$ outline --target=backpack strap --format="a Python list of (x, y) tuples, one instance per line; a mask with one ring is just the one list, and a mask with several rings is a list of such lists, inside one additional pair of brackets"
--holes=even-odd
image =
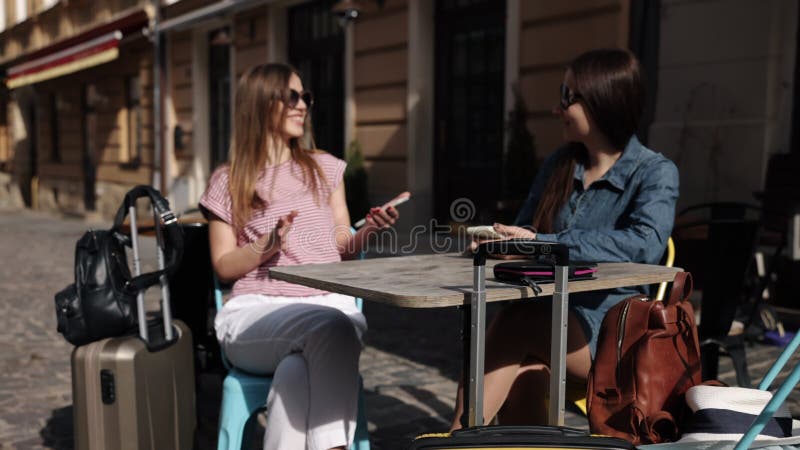
[(675, 276), (670, 295), (666, 303), (667, 306), (676, 305), (679, 303), (687, 301), (692, 292), (693, 284), (691, 273), (687, 272), (678, 272)]

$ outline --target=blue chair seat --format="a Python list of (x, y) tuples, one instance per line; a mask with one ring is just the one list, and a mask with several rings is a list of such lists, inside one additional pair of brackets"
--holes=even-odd
[[(260, 408), (266, 404), (266, 399), (272, 383), (272, 377), (250, 374), (234, 367), (227, 360), (223, 355), (223, 362), (228, 369), (228, 373), (223, 382), (222, 402), (221, 406), (218, 439), (218, 450), (237, 450), (241, 449), (245, 424), (252, 415)], [(370, 448), (363, 396), (363, 387), (359, 379), (359, 392), (357, 422), (353, 444), (349, 446), (351, 450), (369, 450)], [(216, 306), (218, 310), (222, 308), (222, 293), (215, 275), (214, 281)], [(361, 309), (361, 299), (356, 299), (359, 309)]]

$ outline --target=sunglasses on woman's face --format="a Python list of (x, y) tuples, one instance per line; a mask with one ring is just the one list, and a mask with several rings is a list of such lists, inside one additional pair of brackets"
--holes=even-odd
[(312, 106), (314, 101), (312, 92), (308, 91), (304, 91), (300, 92), (294, 89), (289, 89), (289, 93), (285, 101), (289, 108), (296, 108), (301, 98), (308, 109)]
[(562, 83), (560, 86), (560, 106), (563, 111), (565, 111), (572, 105), (578, 102), (581, 97), (579, 93), (571, 90), (567, 85)]

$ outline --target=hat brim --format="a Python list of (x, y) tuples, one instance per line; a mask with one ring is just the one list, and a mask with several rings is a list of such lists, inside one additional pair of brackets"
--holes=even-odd
[[(698, 433), (694, 434), (686, 434), (677, 442), (669, 443), (642, 445), (637, 447), (638, 449), (649, 450), (730, 450), (740, 441), (744, 434), (715, 434)], [(792, 420), (792, 436), (781, 438), (759, 435), (750, 446), (749, 448), (767, 449), (774, 450), (796, 450), (795, 446), (800, 445), (800, 421)]]

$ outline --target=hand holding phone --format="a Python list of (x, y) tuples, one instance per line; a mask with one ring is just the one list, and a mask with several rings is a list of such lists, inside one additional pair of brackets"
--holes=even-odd
[[(382, 205), (380, 209), (385, 211), (388, 207), (395, 207), (410, 200), (411, 194), (407, 191), (401, 193), (391, 200), (383, 205)], [(366, 224), (366, 217), (353, 224), (355, 228), (359, 228)]]

